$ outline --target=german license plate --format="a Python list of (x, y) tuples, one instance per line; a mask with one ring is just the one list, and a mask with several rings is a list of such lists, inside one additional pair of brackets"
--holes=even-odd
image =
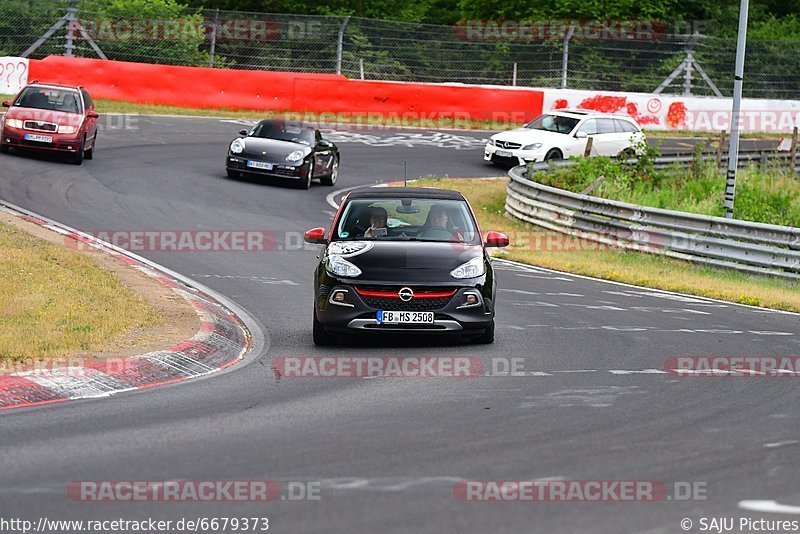
[(25, 140), (37, 142), (48, 143), (53, 143), (53, 137), (51, 136), (40, 135), (36, 134), (32, 134), (26, 133), (24, 136)]
[(378, 310), (377, 315), (377, 322), (380, 324), (434, 324), (434, 312), (391, 311)]
[(513, 154), (509, 151), (501, 150), (497, 150), (495, 154), (499, 157), (511, 157), (512, 155)]
[(250, 159), (247, 163), (247, 166), (251, 168), (261, 169), (268, 170), (272, 170), (273, 168), (273, 164), (269, 163), (262, 162), (256, 161), (250, 161)]

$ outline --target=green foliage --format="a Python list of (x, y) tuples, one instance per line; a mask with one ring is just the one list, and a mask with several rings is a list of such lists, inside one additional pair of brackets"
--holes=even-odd
[[(174, 0), (82, 0), (79, 6), (84, 25), (106, 55), (115, 59), (137, 61), (148, 60), (164, 64), (208, 65), (208, 55), (199, 49), (205, 40), (205, 29), (202, 14), (186, 14), (186, 6), (178, 3)], [(135, 26), (135, 21), (144, 21), (138, 34), (135, 30), (121, 31), (120, 21), (130, 22)], [(217, 58), (215, 62), (220, 63), (225, 59)]]
[[(531, 179), (543, 184), (580, 193), (601, 175), (606, 179), (592, 192), (594, 196), (658, 208), (717, 216), (724, 216), (723, 199), (725, 180), (723, 174), (716, 170), (713, 162), (701, 162), (698, 156), (689, 169), (673, 169), (665, 171), (654, 171), (652, 165), (652, 159), (657, 152), (651, 151), (643, 156), (638, 163), (631, 165), (609, 158), (579, 158), (576, 166), (556, 170), (551, 173), (539, 172), (531, 175)], [(738, 172), (735, 205), (735, 218), (744, 220), (800, 227), (800, 181), (783, 170), (774, 169), (760, 170), (757, 166)]]
[[(56, 22), (66, 14), (63, 7), (56, 4), (47, 4), (43, 5), (25, 0), (0, 0), (0, 56), (19, 56)], [(33, 57), (38, 58), (50, 54), (61, 54), (64, 50), (64, 42), (57, 43), (51, 41), (43, 44)]]

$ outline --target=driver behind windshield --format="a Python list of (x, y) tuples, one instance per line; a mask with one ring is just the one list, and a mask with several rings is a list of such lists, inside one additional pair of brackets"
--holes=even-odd
[(387, 232), (387, 226), (388, 214), (387, 210), (381, 207), (372, 208), (370, 219), (370, 227), (365, 230), (364, 237), (372, 237), (385, 236)]

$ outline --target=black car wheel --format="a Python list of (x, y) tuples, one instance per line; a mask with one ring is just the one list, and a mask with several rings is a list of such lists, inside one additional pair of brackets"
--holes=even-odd
[(85, 151), (84, 158), (88, 160), (92, 160), (97, 139), (97, 133), (95, 133), (92, 143), (92, 145), (91, 149)]
[(333, 161), (331, 171), (329, 175), (321, 177), (320, 181), (323, 185), (332, 186), (336, 183), (338, 177), (339, 167), (339, 159), (337, 156)]
[(239, 178), (241, 177), (241, 173), (230, 169), (226, 169), (227, 176), (230, 178)]
[(479, 344), (490, 344), (494, 342), (495, 325), (494, 318), (490, 325), (483, 334), (477, 336), (473, 338), (473, 342)]
[(547, 152), (545, 156), (544, 161), (557, 160), (562, 160), (563, 156), (562, 152), (558, 149), (554, 148)]
[(337, 339), (336, 336), (326, 332), (324, 328), (317, 318), (316, 311), (315, 309), (313, 312), (313, 341), (315, 345), (322, 346), (328, 346), (336, 344)]
[(85, 137), (81, 142), (81, 143), (76, 153), (72, 157), (72, 163), (76, 165), (81, 165), (84, 159)]
[(8, 145), (4, 144), (0, 144), (0, 153), (4, 153), (4, 154), (9, 152), (9, 148)]

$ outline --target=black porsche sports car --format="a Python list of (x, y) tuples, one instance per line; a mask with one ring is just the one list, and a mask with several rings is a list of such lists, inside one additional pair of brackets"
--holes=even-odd
[(229, 177), (238, 177), (244, 174), (250, 174), (293, 179), (300, 188), (308, 190), (312, 179), (319, 179), (322, 184), (331, 186), (335, 184), (338, 177), (340, 157), (338, 147), (333, 143), (323, 138), (319, 130), (280, 119), (269, 119), (259, 122), (251, 130), (240, 130), (240, 137), (233, 140), (229, 146), (226, 162), (226, 169)]
[(314, 287), (313, 342), (319, 345), (335, 344), (338, 334), (377, 332), (449, 333), (464, 335), (479, 343), (492, 343), (494, 339), (495, 294), (496, 284), (487, 248), (508, 246), (508, 237), (498, 232), (489, 232), (484, 241), (473, 212), (466, 199), (459, 192), (430, 188), (371, 188), (350, 193), (343, 201), (328, 233), (322, 227), (305, 232), (305, 242), (326, 245), (315, 273)]

